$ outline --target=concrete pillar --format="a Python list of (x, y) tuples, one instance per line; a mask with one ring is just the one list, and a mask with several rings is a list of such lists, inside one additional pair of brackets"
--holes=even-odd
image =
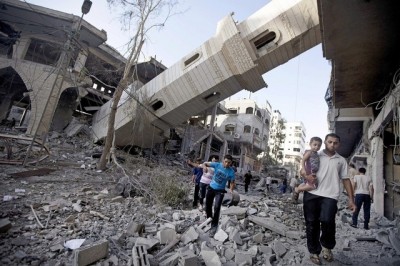
[(384, 176), (383, 161), (383, 139), (379, 137), (374, 137), (371, 141), (371, 161), (367, 163), (371, 165), (371, 176), (373, 181), (374, 191), (374, 208), (376, 213), (380, 215), (384, 216), (384, 199), (385, 185)]
[(51, 130), (53, 130), (61, 132), (72, 120), (73, 114), (76, 109), (78, 105), (77, 99), (78, 97), (78, 92), (76, 88), (69, 88), (62, 93), (59, 99), (54, 116), (57, 119), (53, 119), (51, 125)]
[(204, 159), (207, 160), (205, 161), (209, 160), (210, 154), (211, 145), (213, 137), (214, 127), (215, 119), (217, 111), (217, 105), (219, 104), (216, 104), (213, 109), (212, 116), (211, 114), (210, 127), (210, 133), (208, 137), (206, 147)]
[(85, 50), (80, 50), (80, 51), (76, 59), (74, 67), (74, 71), (78, 73), (80, 73), (84, 67), (85, 66), (88, 55), (88, 52)]
[(21, 37), (17, 43), (13, 45), (13, 53), (12, 58), (15, 59), (24, 59), (26, 53), (28, 49), (31, 42), (31, 41), (30, 37)]
[(226, 155), (228, 144), (227, 140), (224, 140), (222, 148), (220, 152), (220, 156), (219, 161), (221, 161), (222, 162), (225, 155)]

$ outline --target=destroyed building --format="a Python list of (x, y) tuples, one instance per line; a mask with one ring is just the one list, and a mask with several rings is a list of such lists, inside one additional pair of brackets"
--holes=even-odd
[[(398, 190), (399, 181), (398, 130), (398, 101), (400, 55), (398, 47), (400, 36), (397, 30), (400, 22), (396, 12), (399, 3), (392, 1), (305, 1), (273, 1), (239, 24), (230, 16), (223, 18), (217, 26), (217, 32), (214, 36), (168, 69), (153, 59), (137, 68), (140, 77), (137, 91), (145, 108), (136, 113), (131, 110), (140, 110), (136, 100), (128, 96), (123, 99), (117, 113), (116, 128), (117, 146), (136, 145), (147, 147), (164, 142), (170, 137), (171, 129), (186, 125), (188, 119), (217, 105), (220, 101), (241, 90), (256, 91), (267, 86), (261, 75), (320, 43), (325, 57), (332, 62), (332, 78), (327, 90), (325, 99), (329, 107), (328, 119), (331, 130), (341, 136), (342, 142), (339, 153), (359, 167), (364, 167), (373, 178), (375, 190), (375, 207), (377, 212), (393, 219), (399, 215), (400, 198)], [(0, 118), (13, 123), (13, 117), (17, 127), (25, 127), (28, 135), (41, 135), (51, 129), (62, 129), (71, 121), (73, 114), (84, 113), (92, 115), (92, 131), (94, 140), (100, 140), (105, 137), (110, 98), (124, 60), (115, 50), (105, 44), (107, 34), (76, 16), (36, 6), (33, 11), (26, 3), (8, 0), (1, 0), (0, 82)], [(27, 18), (41, 23), (17, 23), (20, 18)], [(54, 25), (55, 29), (46, 33), (43, 23)], [(129, 137), (145, 130), (147, 134), (133, 139)], [(65, 69), (60, 67), (60, 59), (71, 58), (68, 62), (63, 60)], [(220, 144), (224, 153), (222, 138)], [(137, 119), (136, 128), (132, 126)]]
[[(18, 1), (1, 0), (1, 10), (0, 29), (2, 37), (0, 43), (0, 83), (0, 120), (16, 120), (16, 127), (26, 128), (26, 134), (40, 136), (50, 130), (61, 131), (71, 122), (73, 116), (86, 118), (90, 121), (94, 113), (103, 105), (111, 99), (122, 74), (126, 59), (106, 43), (107, 39), (107, 33), (90, 24), (81, 17)], [(134, 68), (136, 81), (142, 84), (146, 83), (166, 69), (163, 65), (152, 58), (146, 62), (140, 63)]]

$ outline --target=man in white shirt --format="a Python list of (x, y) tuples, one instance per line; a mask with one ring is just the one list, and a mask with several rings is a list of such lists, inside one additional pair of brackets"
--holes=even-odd
[(270, 187), (272, 178), (271, 176), (267, 176), (266, 179), (266, 184), (268, 193), (270, 191)]
[(303, 168), (300, 173), (309, 181), (314, 181), (318, 178), (318, 187), (313, 190), (304, 192), (303, 201), (303, 207), (306, 226), (307, 247), (310, 254), (310, 259), (313, 263), (321, 265), (322, 263), (318, 255), (322, 252), (323, 257), (326, 261), (330, 262), (334, 260), (332, 250), (336, 244), (336, 237), (335, 239), (336, 230), (335, 217), (338, 209), (337, 204), (340, 193), (340, 181), (342, 181), (343, 185), (347, 192), (349, 208), (355, 212), (355, 206), (353, 196), (353, 192), (348, 175), (348, 168), (346, 160), (336, 152), (340, 144), (340, 138), (336, 133), (331, 133), (325, 136), (324, 142), (325, 148), (319, 151), (320, 165), (316, 175), (307, 175)]
[(373, 188), (372, 181), (371, 177), (365, 175), (367, 169), (363, 168), (359, 168), (359, 175), (354, 175), (354, 183), (353, 187), (355, 192), (355, 203), (357, 208), (352, 217), (352, 222), (351, 227), (357, 228), (358, 217), (361, 206), (363, 206), (364, 216), (364, 229), (369, 230), (370, 211), (371, 205), (371, 201), (370, 190), (373, 194)]

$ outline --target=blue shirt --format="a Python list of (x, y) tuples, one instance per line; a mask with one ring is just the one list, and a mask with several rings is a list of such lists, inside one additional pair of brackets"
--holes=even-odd
[(233, 168), (232, 167), (224, 168), (223, 164), (218, 162), (212, 162), (211, 161), (210, 166), (215, 169), (214, 175), (210, 184), (210, 188), (217, 190), (224, 190), (227, 182), (228, 180), (232, 181), (235, 180), (235, 173)]
[(193, 175), (195, 175), (196, 176), (195, 181), (196, 184), (199, 184), (200, 182), (200, 180), (203, 174), (203, 168), (201, 167), (194, 167), (192, 171)]

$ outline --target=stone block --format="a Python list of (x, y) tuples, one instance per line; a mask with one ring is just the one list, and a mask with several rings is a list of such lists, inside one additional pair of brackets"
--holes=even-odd
[(4, 233), (8, 231), (12, 226), (12, 225), (8, 218), (3, 218), (5, 219), (0, 219), (0, 233)]
[(289, 231), (287, 226), (272, 219), (267, 218), (263, 218), (255, 216), (249, 216), (248, 219), (252, 222), (259, 225), (264, 227), (283, 236), (285, 236), (287, 231)]
[(137, 223), (133, 221), (131, 221), (127, 227), (126, 231), (126, 235), (128, 236), (132, 236), (136, 234), (134, 233), (141, 234), (144, 230), (145, 226), (142, 224)]
[(160, 242), (160, 244), (166, 244), (171, 242), (176, 238), (176, 234), (175, 230), (171, 229), (164, 229), (157, 232), (157, 236)]
[(147, 247), (145, 246), (137, 245), (139, 246), (134, 246), (132, 249), (132, 260), (133, 266), (150, 266), (150, 264), (147, 252)]
[(107, 257), (108, 253), (108, 247), (109, 243), (108, 240), (104, 239), (87, 246), (85, 246), (78, 249), (74, 251), (74, 266), (83, 266), (91, 264), (103, 258)]
[(164, 260), (159, 263), (159, 266), (173, 266), (177, 265), (180, 258), (180, 255), (177, 253), (176, 253)]
[(252, 256), (249, 252), (238, 250), (237, 250), (235, 254), (235, 263), (238, 265), (242, 264), (249, 265), (253, 265), (252, 260)]
[(305, 232), (295, 231), (287, 231), (286, 233), (286, 237), (299, 240), (305, 238)]
[(282, 257), (287, 251), (286, 247), (283, 245), (281, 241), (277, 240), (275, 240), (272, 244), (272, 248), (277, 256), (280, 257)]
[(187, 250), (185, 251), (180, 253), (179, 266), (197, 266), (198, 264), (198, 259), (196, 255), (191, 250)]
[(182, 239), (183, 244), (185, 244), (185, 245), (193, 241), (197, 240), (197, 239), (199, 235), (194, 228), (195, 227), (191, 227), (183, 234)]
[(206, 266), (221, 266), (222, 264), (218, 255), (215, 251), (211, 250), (213, 251), (206, 250), (202, 250), (200, 253), (200, 254), (203, 259)]
[(146, 246), (148, 251), (149, 250), (150, 250), (156, 246), (160, 242), (156, 239), (152, 239), (140, 237), (138, 238), (137, 238), (135, 242), (135, 246)]

